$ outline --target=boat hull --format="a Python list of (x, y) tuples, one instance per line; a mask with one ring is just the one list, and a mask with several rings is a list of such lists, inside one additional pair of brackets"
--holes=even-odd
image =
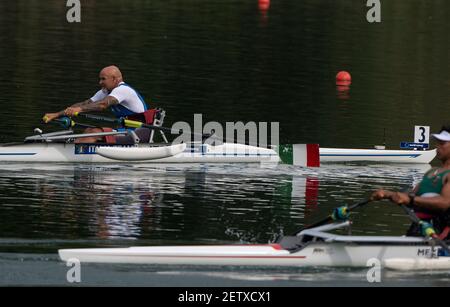
[[(135, 149), (135, 145), (107, 145), (108, 148), (101, 144), (46, 143), (27, 143), (16, 145), (6, 145), (0, 146), (0, 162), (57, 162), (102, 163), (138, 162), (153, 163), (231, 163), (240, 162), (245, 163), (272, 162), (279, 163), (278, 153), (271, 149), (239, 144), (225, 143), (221, 145), (213, 146), (206, 144), (190, 144), (181, 152), (178, 150), (170, 150), (170, 146), (163, 146), (166, 148), (165, 153), (176, 153), (162, 158), (156, 154), (152, 155), (147, 153), (148, 159), (143, 158), (138, 148), (150, 148), (150, 144), (139, 144), (134, 157), (126, 158), (126, 153), (122, 153), (111, 155), (109, 148), (117, 148), (119, 152), (126, 148)], [(105, 148), (109, 155), (103, 153), (103, 156), (97, 153), (98, 148)], [(180, 146), (180, 144), (171, 146)]]
[[(204, 144), (190, 143), (185, 148), (183, 144), (161, 146), (157, 149), (154, 145), (140, 144), (136, 147), (132, 145), (120, 145), (84, 144), (41, 142), (12, 145), (0, 145), (0, 162), (64, 162), (97, 163), (139, 162), (152, 163), (259, 163), (263, 162), (280, 163), (280, 158), (276, 150), (268, 148), (263, 148), (241, 144), (225, 143), (215, 146)], [(353, 162), (406, 163), (425, 164), (430, 163), (436, 154), (436, 150), (423, 151), (401, 150), (350, 149), (330, 148), (320, 148), (320, 163)], [(297, 165), (307, 166), (307, 162)]]
[(382, 263), (390, 259), (429, 259), (433, 254), (438, 259), (444, 259), (450, 268), (450, 261), (446, 261), (450, 257), (437, 257), (436, 250), (426, 244), (400, 244), (396, 245), (386, 244), (358, 244), (315, 242), (307, 245), (299, 251), (291, 253), (277, 244), (259, 245), (227, 245), (205, 246), (176, 246), (154, 247), (109, 248), (89, 249), (67, 249), (59, 250), (59, 255), (62, 261), (71, 261), (77, 258), (80, 262), (149, 264), (195, 265), (244, 266), (281, 266), (304, 267), (319, 266), (342, 267), (365, 267), (369, 265), (369, 260), (376, 259)]
[(424, 150), (389, 150), (367, 149), (353, 149), (331, 148), (320, 148), (320, 163), (335, 162), (356, 162), (360, 161), (369, 162), (398, 163), (430, 163), (436, 155), (436, 149), (423, 151)]

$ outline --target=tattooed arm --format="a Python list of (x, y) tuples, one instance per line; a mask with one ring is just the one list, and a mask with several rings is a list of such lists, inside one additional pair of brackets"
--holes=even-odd
[(70, 107), (81, 107), (92, 103), (93, 101), (91, 99), (87, 99), (87, 100), (77, 103), (74, 104)]
[[(59, 112), (51, 113), (46, 113), (43, 118), (44, 122), (47, 123), (55, 119), (65, 115), (65, 111), (68, 109), (66, 109)], [(73, 104), (70, 108), (77, 108), (82, 107), (88, 105), (92, 103), (92, 101), (91, 99), (87, 99), (87, 100), (77, 103)]]
[(71, 116), (72, 116), (76, 113), (89, 112), (102, 111), (106, 109), (111, 106), (119, 104), (119, 102), (116, 98), (111, 96), (107, 96), (107, 97), (101, 100), (94, 102), (77, 106), (72, 106), (68, 108), (64, 111), (64, 115)]

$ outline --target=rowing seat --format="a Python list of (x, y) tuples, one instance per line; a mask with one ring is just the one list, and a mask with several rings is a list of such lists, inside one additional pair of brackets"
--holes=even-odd
[[(160, 108), (152, 109), (143, 112), (130, 115), (125, 119), (142, 122), (146, 124), (151, 125), (158, 127), (161, 127), (163, 123), (165, 115), (165, 111)], [(104, 137), (104, 142), (108, 144), (135, 144), (133, 137), (129, 135), (111, 135)], [(153, 143), (154, 131), (156, 130), (142, 127), (134, 130), (135, 133), (139, 139), (139, 143)], [(114, 130), (111, 128), (104, 127), (100, 129), (104, 132), (111, 132)], [(163, 132), (160, 130), (161, 135), (165, 143), (169, 143)]]
[(162, 109), (158, 108), (154, 109), (151, 109), (141, 113), (138, 113), (127, 116), (127, 119), (131, 120), (136, 121), (142, 122), (149, 125), (154, 125), (155, 122), (160, 119), (162, 114), (165, 113)]
[[(132, 114), (127, 117), (127, 119), (142, 122), (148, 125), (152, 125), (158, 127), (162, 127), (165, 116), (165, 111), (160, 108), (154, 108), (141, 113)], [(149, 143), (153, 143), (154, 133), (155, 129), (144, 128), (140, 129), (146, 129), (150, 132), (149, 138), (144, 142)], [(159, 130), (163, 139), (165, 143), (169, 143), (163, 131)], [(143, 142), (145, 141), (140, 141)]]

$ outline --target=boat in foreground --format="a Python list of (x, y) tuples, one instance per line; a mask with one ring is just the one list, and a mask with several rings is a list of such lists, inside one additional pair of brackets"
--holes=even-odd
[(350, 222), (346, 221), (313, 228), (302, 231), (297, 236), (285, 237), (277, 244), (247, 245), (163, 246), (119, 248), (69, 249), (59, 249), (59, 256), (64, 261), (72, 261), (76, 259), (81, 262), (147, 264), (205, 265), (234, 266), (282, 266), (305, 267), (317, 266), (336, 267), (367, 267), (370, 260), (376, 259), (384, 266), (393, 269), (425, 269), (439, 268), (450, 269), (450, 256), (444, 256), (444, 251), (430, 243), (429, 239), (416, 237), (386, 236), (355, 236), (339, 235), (327, 232), (332, 230), (349, 226)]

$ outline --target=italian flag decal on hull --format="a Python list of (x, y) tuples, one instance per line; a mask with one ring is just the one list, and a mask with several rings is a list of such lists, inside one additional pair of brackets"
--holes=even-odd
[(288, 164), (300, 166), (313, 167), (320, 167), (319, 144), (288, 144), (286, 145), (279, 145), (277, 148), (278, 153), (283, 163)]

